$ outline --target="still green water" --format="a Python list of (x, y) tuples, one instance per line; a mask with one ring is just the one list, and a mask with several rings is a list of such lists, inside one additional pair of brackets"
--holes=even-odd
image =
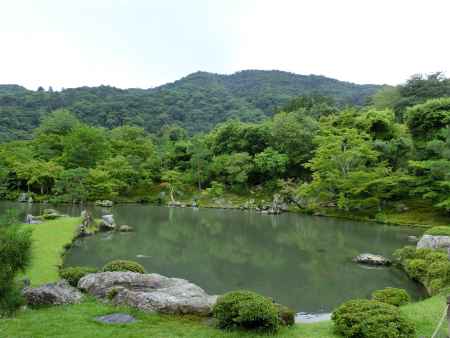
[[(422, 288), (408, 279), (404, 273), (394, 268), (369, 268), (354, 263), (350, 260), (359, 253), (367, 252), (390, 256), (394, 250), (408, 244), (408, 235), (418, 235), (415, 230), (369, 223), (288, 213), (276, 216), (261, 215), (257, 213), (229, 210), (156, 207), (145, 205), (118, 205), (111, 209), (117, 224), (127, 224), (134, 227), (135, 233), (102, 233), (77, 241), (75, 247), (68, 252), (65, 261), (66, 266), (85, 265), (99, 267), (113, 259), (128, 259), (138, 261), (150, 272), (155, 272), (166, 276), (184, 278), (197, 284), (213, 295), (237, 289), (250, 289), (271, 297), (276, 301), (290, 306), (299, 312), (312, 313), (327, 313), (344, 301), (352, 298), (369, 297), (372, 291), (389, 286), (406, 288), (415, 300), (424, 296)], [(18, 206), (23, 214), (30, 211), (37, 215), (44, 206), (23, 204)], [(79, 207), (59, 206), (61, 212), (79, 216)], [(90, 206), (91, 210), (97, 217), (109, 210)], [(8, 206), (2, 202), (0, 210)]]

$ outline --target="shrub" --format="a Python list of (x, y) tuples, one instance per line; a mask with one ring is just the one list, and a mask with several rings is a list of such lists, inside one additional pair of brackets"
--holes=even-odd
[(405, 269), (408, 275), (412, 278), (419, 281), (423, 281), (425, 278), (427, 273), (427, 269), (428, 265), (424, 259), (410, 259), (412, 260), (407, 260), (406, 263)]
[(282, 324), (286, 326), (291, 326), (295, 324), (295, 311), (294, 311), (288, 307), (280, 304), (274, 304), (277, 309), (279, 318), (281, 323)]
[(447, 259), (444, 261), (436, 261), (432, 263), (428, 266), (427, 273), (427, 277), (429, 281), (433, 280), (434, 279), (440, 279), (444, 282), (448, 280), (448, 278), (450, 271), (450, 263)]
[(398, 249), (394, 252), (393, 256), (395, 260), (399, 263), (401, 263), (405, 261), (406, 260), (415, 258), (416, 252), (416, 248), (413, 246), (405, 246), (404, 248)]
[(450, 236), (450, 226), (435, 226), (437, 227), (433, 227), (425, 232), (425, 234), (429, 235), (438, 236)]
[(145, 270), (143, 266), (136, 262), (127, 260), (113, 260), (115, 261), (108, 262), (102, 269), (102, 271), (106, 272), (108, 271), (112, 272), (117, 271), (127, 271), (139, 273), (145, 273)]
[(447, 262), (448, 260), (448, 254), (441, 251), (433, 251), (425, 256), (425, 261), (426, 259), (427, 264), (431, 264), (437, 262)]
[(429, 254), (435, 252), (431, 249), (429, 248), (420, 248), (416, 250), (415, 255), (414, 257), (418, 259), (426, 259), (426, 258)]
[(413, 323), (406, 319), (395, 306), (373, 300), (357, 299), (351, 300), (343, 304), (333, 312), (332, 317), (336, 333), (340, 334), (346, 337), (353, 338), (373, 338), (388, 337), (390, 338), (399, 337), (410, 338), (415, 337), (415, 329)]
[(373, 300), (385, 303), (396, 306), (400, 306), (406, 304), (410, 302), (410, 297), (406, 290), (397, 288), (388, 287), (382, 290), (373, 291), (372, 296)]
[(442, 279), (436, 278), (438, 279), (434, 279), (429, 282), (429, 286), (428, 288), (431, 295), (436, 295), (445, 285), (445, 284)]
[(97, 272), (98, 270), (95, 268), (78, 266), (80, 267), (70, 267), (60, 270), (59, 274), (60, 274), (61, 278), (67, 280), (69, 284), (75, 287), (78, 285), (79, 280), (83, 277), (88, 274)]
[(23, 303), (23, 299), (20, 291), (20, 287), (15, 283), (15, 278), (19, 273), (23, 273), (29, 265), (31, 258), (31, 246), (32, 242), (30, 229), (22, 227), (16, 218), (14, 213), (7, 211), (0, 221), (0, 312), (0, 316), (12, 315)]
[(279, 313), (277, 308), (270, 299), (256, 293), (249, 291), (233, 291), (225, 294), (218, 299), (213, 309), (213, 315), (218, 321), (218, 327), (225, 329), (233, 329), (237, 328), (248, 329), (253, 329), (262, 331), (273, 332), (278, 331), (280, 324)]

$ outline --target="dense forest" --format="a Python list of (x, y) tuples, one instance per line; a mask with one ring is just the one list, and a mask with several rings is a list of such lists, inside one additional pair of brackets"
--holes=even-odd
[[(276, 95), (271, 102), (267, 96), (252, 103), (247, 97), (264, 95), (265, 89), (251, 87), (239, 98), (253, 109), (259, 104), (261, 117), (266, 115), (265, 109), (273, 109), (273, 116), (253, 122), (227, 118), (240, 116), (232, 114), (210, 131), (191, 135), (187, 129), (177, 125), (168, 125), (153, 133), (149, 133), (147, 126), (124, 120), (101, 127), (99, 121), (113, 119), (120, 115), (104, 115), (96, 110), (104, 94), (104, 104), (121, 103), (119, 97), (101, 92), (118, 92), (131, 100), (123, 105), (124, 111), (141, 93), (137, 90), (133, 100), (132, 92), (108, 88), (97, 88), (98, 96), (92, 95), (92, 105), (87, 100), (66, 101), (65, 109), (56, 103), (40, 121), (40, 114), (30, 115), (38, 127), (29, 133), (32, 139), (6, 142), (0, 145), (0, 197), (16, 199), (20, 192), (27, 192), (36, 200), (48, 200), (56, 202), (77, 202), (101, 199), (160, 202), (204, 196), (219, 197), (228, 194), (248, 196), (257, 191), (266, 196), (277, 194), (303, 209), (331, 208), (344, 211), (363, 211), (377, 213), (400, 201), (421, 200), (446, 215), (450, 210), (450, 80), (438, 73), (427, 76), (414, 76), (404, 84), (396, 87), (380, 87), (361, 107), (359, 99), (352, 105), (344, 105), (332, 96), (314, 93), (297, 96), (285, 101)], [(53, 97), (51, 92), (29, 93), (18, 86), (2, 89), (9, 93), (2, 96), (2, 101), (22, 102), (18, 97)], [(55, 98), (73, 98), (82, 92), (89, 98), (93, 89), (85, 89), (61, 91)], [(162, 103), (166, 93), (181, 87), (176, 83), (159, 90)], [(198, 77), (217, 77), (209, 74), (195, 74), (191, 81)], [(211, 116), (209, 127), (220, 121)], [(235, 87), (236, 94), (243, 88)], [(250, 73), (237, 74), (244, 77)]]
[(217, 124), (233, 118), (246, 122), (258, 122), (273, 114), (274, 110), (283, 105), (296, 96), (317, 93), (332, 97), (340, 107), (349, 104), (361, 105), (380, 87), (373, 85), (359, 85), (339, 81), (321, 76), (305, 76), (279, 71), (255, 71), (241, 71), (231, 75), (222, 75), (203, 72), (194, 73), (176, 82), (151, 89), (129, 89), (125, 90), (104, 86), (90, 88), (85, 87), (56, 91), (40, 88), (35, 92), (16, 85), (0, 85), (0, 142), (16, 139), (31, 139), (31, 131), (38, 126), (41, 119), (56, 109), (68, 109), (81, 121), (90, 125), (111, 129), (125, 125), (132, 125), (144, 128), (146, 132), (156, 133), (164, 126), (176, 124), (186, 129), (190, 135), (200, 131), (209, 131)]

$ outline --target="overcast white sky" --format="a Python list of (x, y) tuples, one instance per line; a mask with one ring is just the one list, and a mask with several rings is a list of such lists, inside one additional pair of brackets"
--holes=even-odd
[(318, 74), (358, 83), (380, 83), (397, 84), (403, 82), (412, 74), (443, 71), (450, 76), (450, 0), (208, 0), (75, 0), (0, 0), (0, 83), (17, 83), (35, 90), (39, 85), (56, 88), (106, 84), (124, 88), (131, 87), (147, 88), (173, 81), (198, 70), (220, 73), (230, 73), (245, 69), (278, 69), (303, 74)]

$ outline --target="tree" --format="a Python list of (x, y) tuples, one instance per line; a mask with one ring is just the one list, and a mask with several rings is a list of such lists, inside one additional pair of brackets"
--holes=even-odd
[(31, 260), (31, 247), (32, 243), (31, 234), (31, 230), (22, 227), (15, 217), (10, 217), (12, 212), (7, 212), (0, 222), (0, 312), (0, 316), (11, 315), (24, 303), (20, 288), (15, 279), (18, 273), (24, 273), (26, 269), (29, 265)]
[(378, 161), (379, 153), (373, 148), (369, 135), (359, 132), (355, 129), (345, 128), (343, 129), (326, 129), (314, 139), (318, 146), (313, 158), (307, 165), (313, 172), (313, 182), (302, 185), (300, 189), (300, 195), (304, 198), (311, 198), (322, 204), (336, 204), (339, 208), (347, 210), (356, 208), (379, 207), (381, 201), (380, 197), (369, 193), (368, 187), (390, 173), (385, 163)]
[(225, 154), (214, 157), (211, 166), (211, 171), (213, 176), (216, 180), (226, 184), (237, 190), (247, 186), (249, 174), (250, 174), (253, 168), (252, 157), (247, 153), (233, 153), (231, 154)]
[(87, 201), (89, 197), (87, 187), (87, 177), (89, 173), (89, 170), (85, 168), (76, 168), (74, 169), (68, 169), (61, 172), (55, 183), (54, 191), (56, 196), (60, 196), (61, 200), (65, 202), (77, 203)]
[(183, 185), (183, 174), (180, 172), (176, 170), (168, 170), (163, 173), (161, 178), (163, 182), (163, 185), (167, 186), (169, 188), (170, 196), (172, 202), (175, 202), (175, 194), (179, 192), (179, 191)]
[(109, 156), (110, 148), (106, 133), (103, 129), (81, 125), (70, 132), (63, 140), (64, 150), (62, 157), (62, 161), (66, 167), (71, 168), (83, 167), (86, 168), (93, 168), (99, 162)]
[(256, 169), (261, 176), (263, 181), (272, 179), (277, 178), (283, 175), (286, 169), (288, 161), (288, 156), (277, 151), (270, 147), (261, 152), (255, 155), (254, 161)]

